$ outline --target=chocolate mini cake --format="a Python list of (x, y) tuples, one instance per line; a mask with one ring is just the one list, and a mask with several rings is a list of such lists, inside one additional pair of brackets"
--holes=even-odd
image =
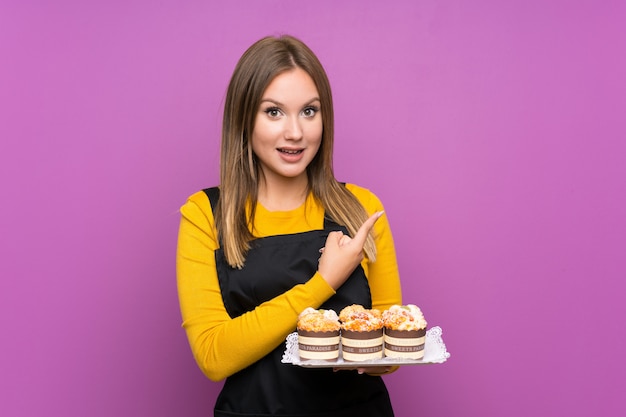
[(340, 326), (337, 315), (333, 310), (316, 310), (312, 308), (307, 308), (299, 315), (297, 327), (299, 354), (301, 360), (316, 360), (337, 361), (339, 354)]
[(352, 305), (345, 308), (340, 312), (339, 319), (341, 323), (341, 335), (343, 358), (346, 361), (354, 362), (381, 359), (383, 356), (383, 327), (382, 316), (379, 310), (373, 309), (369, 310), (359, 305)]
[(411, 304), (403, 306), (395, 305), (391, 307), (383, 312), (385, 353), (386, 357), (413, 359), (418, 360), (423, 359), (426, 335), (426, 330), (427, 324), (421, 311), (417, 306)]

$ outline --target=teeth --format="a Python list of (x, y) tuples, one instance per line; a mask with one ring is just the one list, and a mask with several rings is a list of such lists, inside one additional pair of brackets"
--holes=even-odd
[(290, 150), (280, 149), (281, 152), (289, 154), (297, 154), (301, 152), (301, 150)]

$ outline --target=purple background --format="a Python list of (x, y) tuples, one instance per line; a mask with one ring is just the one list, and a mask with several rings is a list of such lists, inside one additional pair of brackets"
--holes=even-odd
[(310, 44), (327, 68), (336, 99), (336, 173), (340, 179), (368, 187), (382, 198), (394, 231), (405, 300), (422, 306), (431, 325), (440, 325), (452, 359), (442, 365), (404, 368), (386, 378), (399, 417), (432, 416), (624, 415), (624, 309), (626, 229), (626, 141), (626, 4), (619, 1), (280, 1), (14, 1), (0, 2), (0, 171), (1, 177), (0, 262), (0, 415), (5, 416), (208, 416), (220, 386), (204, 378), (194, 363), (180, 321), (175, 283), (175, 248), (180, 206), (188, 195), (217, 181), (221, 106), (227, 81), (239, 56), (252, 42), (267, 34), (292, 33)]

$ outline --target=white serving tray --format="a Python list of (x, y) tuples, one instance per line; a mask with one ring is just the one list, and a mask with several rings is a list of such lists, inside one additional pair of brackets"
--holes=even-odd
[(428, 329), (426, 333), (426, 338), (424, 350), (424, 356), (421, 360), (385, 357), (381, 359), (355, 362), (347, 362), (343, 360), (341, 350), (339, 350), (339, 357), (336, 361), (316, 360), (301, 360), (299, 356), (298, 347), (298, 337), (297, 332), (290, 333), (286, 340), (286, 349), (283, 355), (282, 363), (292, 364), (303, 367), (318, 368), (352, 368), (370, 366), (388, 366), (421, 365), (443, 363), (450, 357), (442, 338), (442, 329), (437, 326)]

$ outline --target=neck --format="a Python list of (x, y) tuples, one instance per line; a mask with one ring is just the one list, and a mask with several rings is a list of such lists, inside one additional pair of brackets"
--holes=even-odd
[(270, 181), (264, 180), (260, 182), (259, 187), (258, 200), (268, 211), (289, 211), (301, 206), (306, 200), (308, 193), (308, 180), (306, 176), (300, 176), (302, 177), (286, 179), (283, 181)]

